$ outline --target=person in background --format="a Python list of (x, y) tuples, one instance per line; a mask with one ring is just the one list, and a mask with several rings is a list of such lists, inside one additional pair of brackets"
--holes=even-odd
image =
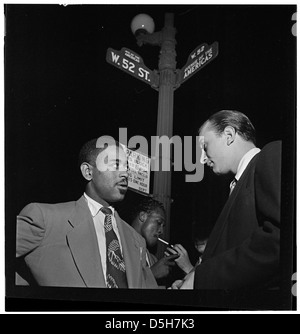
[(162, 203), (152, 198), (148, 197), (139, 202), (132, 210), (132, 219), (131, 226), (145, 239), (147, 247), (147, 262), (154, 276), (158, 280), (167, 277), (169, 274), (171, 269), (175, 264), (174, 260), (179, 256), (176, 254), (170, 254), (158, 260), (155, 255), (154, 255), (158, 241), (159, 236), (163, 235), (165, 223), (165, 210)]
[(127, 156), (120, 144), (110, 137), (102, 137), (91, 140), (84, 144), (79, 154), (79, 167), (86, 184), (85, 190), (79, 200), (56, 204), (32, 203), (26, 206), (17, 217), (16, 255), (19, 263), (16, 274), (16, 285), (28, 284), (44, 286), (110, 288), (157, 288), (157, 283), (146, 262), (147, 251), (145, 241), (135, 230), (119, 217), (114, 205), (124, 199), (128, 185)]
[(232, 174), (233, 179), (230, 185), (229, 197), (212, 230), (200, 265), (182, 280), (173, 282), (172, 289), (224, 289), (229, 290), (244, 289), (251, 292), (251, 288), (265, 290), (279, 288), (280, 266), (280, 221), (281, 185), (281, 141), (268, 143), (261, 151), (256, 145), (255, 130), (253, 125), (247, 116), (240, 112), (232, 110), (223, 110), (214, 114), (200, 127), (199, 134), (200, 146), (202, 150), (201, 161), (211, 168), (215, 174), (220, 175)]

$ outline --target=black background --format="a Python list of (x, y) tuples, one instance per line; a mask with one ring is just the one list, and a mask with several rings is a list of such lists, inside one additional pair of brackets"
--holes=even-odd
[[(261, 147), (273, 140), (283, 140), (284, 153), (283, 172), (286, 176), (283, 186), (283, 203), (287, 207), (283, 217), (288, 223), (282, 239), (289, 242), (283, 248), (288, 260), (286, 265), (290, 265), (292, 260), (292, 245), (289, 241), (293, 232), (291, 221), (294, 211), (294, 188), (296, 97), (296, 38), (292, 33), (292, 16), (296, 11), (295, 5), (118, 5), (5, 5), (6, 26), (5, 47), (5, 181), (6, 237), (8, 241), (6, 251), (6, 264), (8, 288), (12, 283), (15, 225), (15, 217), (28, 202), (44, 202), (51, 203), (75, 200), (81, 196), (84, 184), (77, 165), (77, 153), (85, 141), (105, 134), (118, 137), (120, 127), (127, 128), (129, 138), (135, 135), (145, 136), (149, 140), (156, 132), (158, 92), (149, 86), (106, 62), (106, 52), (109, 47), (119, 51), (122, 47), (129, 48), (141, 56), (146, 66), (152, 70), (158, 68), (159, 47), (146, 45), (138, 47), (130, 29), (132, 17), (142, 12), (152, 15), (158, 31), (163, 28), (165, 12), (175, 13), (177, 68), (181, 69), (186, 63), (190, 53), (202, 43), (219, 42), (219, 56), (175, 91), (173, 136), (196, 136), (198, 128), (212, 113), (222, 109), (234, 109), (244, 112), (251, 119), (257, 130), (257, 146)], [(171, 242), (182, 244), (189, 252), (191, 259), (195, 259), (192, 241), (193, 235), (202, 233), (212, 228), (228, 194), (228, 179), (215, 176), (205, 168), (204, 180), (198, 183), (185, 183), (185, 171), (172, 173)], [(130, 206), (142, 196), (129, 191), (125, 199), (118, 207), (121, 216), (127, 220)]]

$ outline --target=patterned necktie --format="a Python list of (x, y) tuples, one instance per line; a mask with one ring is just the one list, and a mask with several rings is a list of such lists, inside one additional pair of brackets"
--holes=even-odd
[(231, 194), (233, 190), (237, 183), (237, 179), (235, 177), (230, 184), (230, 194)]
[(106, 263), (107, 267), (106, 274), (107, 288), (128, 288), (127, 280), (126, 276), (125, 265), (121, 252), (120, 245), (117, 237), (113, 229), (112, 222), (112, 213), (111, 209), (102, 206), (101, 210), (105, 215), (104, 227), (105, 231), (106, 241)]

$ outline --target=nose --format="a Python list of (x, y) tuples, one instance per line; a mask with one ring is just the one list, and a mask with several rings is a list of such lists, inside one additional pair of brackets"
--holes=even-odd
[(119, 172), (119, 176), (122, 177), (126, 177), (124, 178), (128, 179), (128, 168), (123, 168), (125, 169), (120, 169)]
[(164, 231), (164, 227), (165, 226), (161, 225), (158, 231), (158, 235), (162, 235)]
[(120, 173), (122, 174), (120, 176), (125, 178), (128, 179), (128, 171), (127, 170)]

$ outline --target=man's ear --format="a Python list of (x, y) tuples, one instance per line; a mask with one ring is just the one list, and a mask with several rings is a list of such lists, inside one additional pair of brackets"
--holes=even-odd
[(88, 163), (84, 162), (85, 163), (82, 163), (80, 167), (81, 171), (82, 174), (84, 178), (88, 181), (90, 181), (92, 179), (93, 173), (93, 166)]
[(143, 223), (147, 220), (147, 216), (148, 216), (146, 212), (142, 211), (139, 213), (139, 220)]
[(236, 136), (236, 131), (232, 126), (228, 126), (224, 129), (224, 133), (226, 137), (227, 144), (228, 146), (232, 144), (235, 140)]

